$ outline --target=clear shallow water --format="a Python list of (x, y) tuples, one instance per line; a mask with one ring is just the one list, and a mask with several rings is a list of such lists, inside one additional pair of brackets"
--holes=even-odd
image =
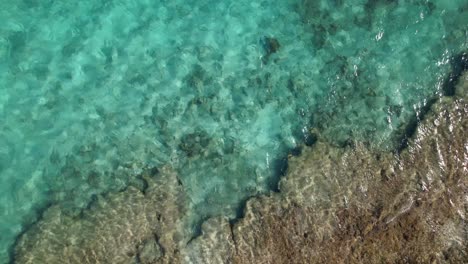
[[(121, 189), (129, 184), (142, 185), (134, 176), (143, 168), (169, 164), (177, 169), (192, 201), (195, 222), (212, 215), (223, 214), (234, 216), (241, 200), (253, 195), (273, 189), (287, 152), (309, 137), (309, 128), (318, 128), (327, 139), (342, 145), (349, 140), (365, 140), (377, 147), (385, 149), (395, 146), (402, 128), (433, 94), (441, 94), (441, 85), (449, 70), (449, 58), (467, 48), (467, 7), (465, 1), (381, 1), (346, 1), (323, 1), (317, 4), (299, 1), (235, 1), (140, 1), (131, 4), (125, 1), (81, 2), (25, 1), (17, 4), (3, 3), (0, 13), (3, 23), (0, 27), (0, 178), (0, 246), (2, 259), (6, 259), (7, 250), (23, 227), (38, 217), (38, 211), (48, 203), (59, 202), (73, 214), (86, 206), (95, 194)], [(265, 37), (276, 38), (281, 46), (276, 53), (266, 56)]]

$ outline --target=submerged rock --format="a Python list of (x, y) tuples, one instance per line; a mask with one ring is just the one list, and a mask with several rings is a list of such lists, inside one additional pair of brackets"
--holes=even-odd
[(202, 154), (203, 151), (205, 151), (211, 140), (211, 139), (208, 134), (204, 131), (196, 131), (196, 132), (183, 135), (180, 140), (180, 142), (178, 146), (180, 150), (181, 150), (189, 157), (197, 156), (198, 155)]
[[(243, 218), (223, 233), (230, 238), (213, 242), (209, 233), (204, 234), (197, 242), (202, 244), (197, 247), (204, 249), (196, 262), (205, 263), (218, 263), (202, 254), (221, 247), (220, 243), (235, 245), (232, 263), (466, 263), (468, 259), (466, 230), (467, 222), (465, 193), (468, 188), (468, 172), (466, 168), (468, 154), (466, 137), (468, 106), (467, 96), (468, 74), (464, 74), (463, 82), (458, 86), (457, 98), (444, 98), (433, 106), (410, 140), (408, 148), (398, 155), (370, 150), (362, 144), (357, 144), (353, 147), (338, 148), (320, 140), (310, 148), (304, 148), (301, 155), (291, 157), (287, 176), (280, 183), (280, 193), (248, 200)], [(219, 237), (219, 229), (211, 232)]]
[(265, 51), (265, 55), (262, 59), (263, 63), (266, 64), (267, 64), (269, 59), (271, 55), (277, 52), (280, 48), (281, 47), (279, 42), (276, 38), (270, 37), (264, 37), (262, 41), (262, 45)]
[(63, 215), (58, 207), (52, 207), (46, 211), (43, 218), (19, 238), (15, 251), (15, 263), (256, 263), (466, 263), (468, 259), (466, 229), (468, 204), (465, 197), (468, 186), (468, 141), (466, 134), (468, 127), (468, 74), (464, 74), (454, 96), (443, 98), (433, 105), (417, 128), (407, 147), (400, 153), (376, 152), (359, 143), (341, 148), (319, 140), (310, 147), (304, 147), (299, 156), (290, 156), (287, 175), (279, 183), (280, 192), (253, 198), (247, 201), (242, 218), (233, 223), (224, 218), (211, 218), (203, 223), (201, 235), (193, 239), (186, 223), (188, 209), (186, 196), (174, 173), (165, 167), (156, 177), (142, 176), (148, 183), (145, 194), (131, 186), (122, 192), (102, 197), (79, 218)]
[(143, 264), (149, 264), (154, 263), (159, 259), (162, 257), (163, 253), (161, 248), (159, 244), (154, 237), (147, 240), (141, 244), (138, 248), (138, 260)]
[[(190, 231), (185, 228), (184, 221), (187, 210), (187, 199), (181, 187), (177, 182), (177, 176), (167, 168), (163, 168), (156, 177), (152, 176), (154, 170), (145, 171), (142, 176), (148, 183), (145, 193), (133, 187), (129, 187), (124, 191), (104, 196), (100, 196), (92, 206), (83, 212), (82, 217), (72, 217), (63, 213), (60, 207), (54, 206), (46, 210), (42, 219), (21, 236), (17, 243), (14, 256), (14, 263), (45, 263), (49, 264), (76, 263), (135, 263), (137, 259), (141, 263), (180, 263), (178, 256), (174, 252), (187, 243), (190, 237)], [(168, 251), (172, 254), (162, 254)], [(156, 233), (158, 241), (154, 238)]]
[(280, 46), (279, 42), (276, 38), (270, 37), (265, 37), (263, 43), (263, 45), (267, 55), (270, 55), (277, 52), (279, 50)]

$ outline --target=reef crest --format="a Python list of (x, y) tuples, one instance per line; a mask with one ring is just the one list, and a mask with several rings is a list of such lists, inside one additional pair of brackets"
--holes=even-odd
[(398, 153), (373, 151), (358, 142), (339, 148), (328, 143), (319, 137), (314, 145), (304, 148), (301, 155), (290, 157), (287, 175), (279, 183), (279, 192), (252, 198), (245, 205), (243, 217), (234, 221), (221, 217), (208, 219), (202, 225), (201, 236), (191, 239), (188, 221), (189, 204), (183, 188), (174, 172), (165, 167), (156, 176), (144, 171), (142, 177), (148, 185), (143, 191), (131, 186), (121, 192), (98, 197), (92, 205), (79, 216), (72, 217), (61, 214), (59, 206), (47, 209), (40, 221), (22, 235), (15, 248), (15, 263), (285, 263), (460, 263), (468, 261), (467, 240), (468, 140), (466, 136), (468, 129), (468, 73), (461, 76), (454, 96), (440, 97), (417, 128), (407, 147)]

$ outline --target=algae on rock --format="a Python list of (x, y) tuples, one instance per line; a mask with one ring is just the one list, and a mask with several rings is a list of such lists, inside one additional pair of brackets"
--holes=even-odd
[(188, 202), (176, 175), (166, 167), (154, 179), (145, 173), (141, 176), (149, 185), (144, 191), (131, 187), (121, 192), (102, 197), (78, 219), (63, 215), (58, 207), (49, 207), (41, 220), (23, 234), (15, 247), (15, 263), (134, 263), (466, 263), (468, 259), (467, 210), (468, 204), (465, 198), (468, 187), (468, 119), (468, 72), (461, 79), (454, 97), (444, 97), (434, 104), (405, 149), (398, 153), (372, 151), (359, 143), (340, 148), (319, 139), (312, 147), (306, 147), (300, 156), (290, 157), (288, 174), (279, 183), (280, 192), (253, 198), (247, 201), (243, 218), (231, 223), (225, 218), (211, 218), (203, 223), (201, 235), (193, 239), (187, 226)]

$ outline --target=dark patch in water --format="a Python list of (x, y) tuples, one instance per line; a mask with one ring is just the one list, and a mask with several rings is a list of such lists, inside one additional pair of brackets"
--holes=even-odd
[[(341, 139), (335, 139), (336, 142), (333, 142), (332, 144), (341, 148), (355, 149), (356, 145), (356, 142), (352, 139), (352, 135), (347, 135), (345, 138)], [(364, 143), (366, 145), (369, 143), (365, 141), (361, 142)]]
[(149, 169), (149, 171), (148, 175), (152, 177), (153, 177), (159, 174), (159, 169), (156, 167), (152, 167), (154, 168)]
[(262, 60), (263, 64), (267, 64), (270, 56), (275, 53), (279, 50), (281, 46), (276, 38), (270, 37), (264, 37), (261, 41), (262, 46), (265, 51), (265, 56), (263, 56)]
[[(257, 195), (250, 195), (242, 200), (237, 207), (235, 211), (235, 216), (233, 219), (229, 219), (229, 224), (231, 228), (239, 221), (245, 216), (245, 212), (247, 203), (250, 199), (257, 197)], [(211, 216), (204, 216), (195, 223), (193, 229), (193, 233), (191, 237), (186, 244), (187, 245), (197, 238), (202, 235), (202, 225), (203, 223), (211, 218)]]
[(241, 219), (244, 218), (246, 209), (247, 203), (250, 199), (257, 197), (257, 195), (251, 195), (242, 200), (237, 208), (235, 212), (235, 217), (234, 219), (230, 219), (229, 221), (231, 224), (235, 224), (237, 222)]
[(141, 175), (137, 175), (139, 176), (133, 177), (130, 181), (130, 186), (132, 186), (136, 188), (142, 192), (144, 194), (145, 194), (148, 188), (148, 183)]
[(207, 133), (203, 131), (197, 131), (193, 133), (186, 134), (182, 137), (178, 146), (178, 148), (184, 152), (188, 157), (192, 157), (196, 155), (200, 155), (206, 148), (211, 140)]
[(459, 79), (462, 75), (464, 71), (468, 70), (468, 53), (464, 52), (461, 53), (451, 58), (450, 65), (451, 63), (451, 72), (445, 80), (443, 86), (443, 94), (446, 96), (451, 96), (455, 95), (455, 89)]
[(96, 194), (92, 194), (88, 203), (87, 204), (84, 209), (89, 210), (96, 204), (98, 200), (98, 196)]
[(23, 235), (27, 232), (34, 226), (43, 219), (45, 211), (53, 205), (54, 204), (50, 202), (45, 205), (36, 209), (36, 213), (33, 215), (37, 215), (36, 219), (30, 223), (25, 225), (24, 226), (23, 228), (15, 238), (14, 242), (8, 250), (9, 259), (8, 264), (14, 264), (16, 263), (15, 256), (15, 249), (20, 240)]
[[(274, 172), (268, 184), (269, 189), (274, 192), (279, 193), (279, 182), (281, 178), (287, 174), (288, 166), (288, 155), (274, 160), (272, 164)], [(234, 224), (245, 216), (245, 210), (247, 201), (257, 196), (257, 194), (255, 194), (247, 197), (242, 200), (237, 207), (235, 211), (235, 218), (228, 221), (232, 227)], [(201, 234), (201, 225), (204, 221), (200, 221), (196, 227), (196, 231), (194, 237), (194, 238)], [(298, 147), (290, 150), (289, 152), (299, 155), (303, 148)]]
[[(451, 58), (450, 65), (451, 63), (451, 72), (445, 80), (442, 88), (444, 96), (454, 96), (455, 94), (456, 86), (460, 78), (465, 71), (468, 70), (468, 53), (463, 52)], [(430, 110), (433, 104), (437, 102), (438, 98), (434, 96), (435, 97), (430, 98), (426, 104), (413, 116), (406, 126), (403, 132), (401, 137), (400, 142), (396, 150), (397, 153), (401, 153), (408, 145), (409, 139), (413, 137), (417, 130), (418, 125), (423, 121), (425, 117)]]
[(290, 154), (293, 156), (297, 156), (301, 155), (302, 151), (302, 147), (300, 146), (298, 146), (290, 150)]
[(285, 157), (281, 157), (273, 161), (272, 168), (273, 166), (273, 171), (274, 171), (271, 179), (268, 184), (269, 189), (274, 192), (279, 192), (279, 188), (278, 184), (281, 178), (282, 177), (286, 175), (288, 168), (288, 158), (286, 155)]
[(401, 137), (400, 142), (396, 150), (397, 153), (401, 153), (408, 145), (409, 141), (409, 139), (413, 137), (416, 132), (419, 125), (424, 119), (430, 110), (433, 104), (434, 104), (439, 100), (435, 97), (429, 99), (427, 103), (421, 108), (420, 108), (418, 113), (413, 116), (406, 126), (403, 132)]
[(263, 47), (265, 50), (267, 56), (271, 55), (271, 54), (275, 53), (279, 50), (280, 46), (279, 42), (276, 38), (270, 37), (265, 37), (263, 40)]
[(308, 133), (304, 135), (304, 143), (305, 145), (310, 147), (314, 145), (317, 141), (318, 138), (316, 134), (314, 133)]
[(188, 245), (194, 240), (200, 236), (201, 236), (203, 232), (202, 231), (202, 224), (210, 218), (211, 217), (204, 217), (196, 223), (193, 228), (193, 233), (191, 237), (187, 242), (186, 245)]

